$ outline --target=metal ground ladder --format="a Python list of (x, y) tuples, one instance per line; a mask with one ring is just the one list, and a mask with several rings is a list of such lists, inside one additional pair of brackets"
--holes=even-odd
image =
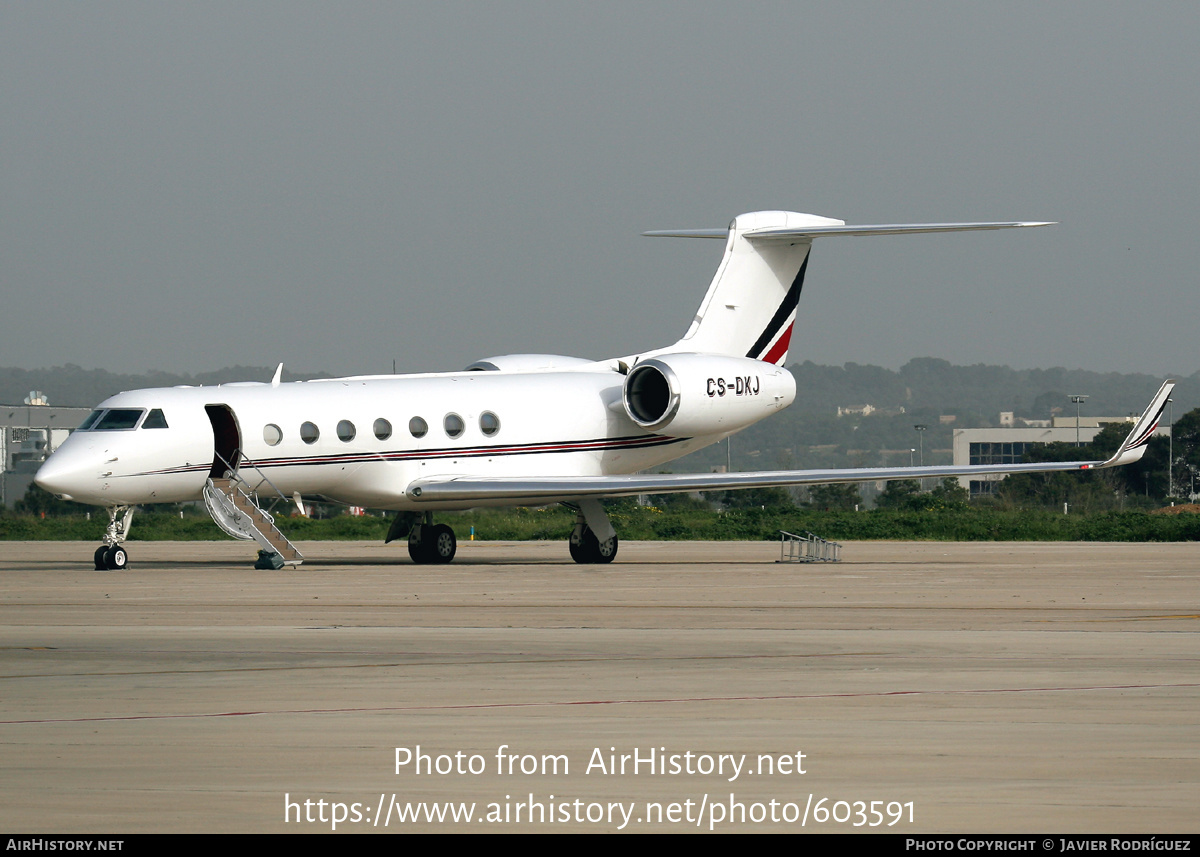
[(841, 544), (826, 540), (808, 532), (801, 535), (781, 531), (781, 554), (779, 562), (836, 562), (840, 561)]

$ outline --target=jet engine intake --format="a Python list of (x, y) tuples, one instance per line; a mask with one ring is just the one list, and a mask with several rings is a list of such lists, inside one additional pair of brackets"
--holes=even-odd
[(623, 404), (629, 418), (644, 429), (655, 432), (670, 429), (672, 434), (693, 436), (729, 433), (750, 425), (791, 404), (795, 397), (795, 380), (789, 371), (772, 364), (751, 359), (716, 355), (683, 353), (664, 355), (640, 361), (630, 371), (623, 386)]

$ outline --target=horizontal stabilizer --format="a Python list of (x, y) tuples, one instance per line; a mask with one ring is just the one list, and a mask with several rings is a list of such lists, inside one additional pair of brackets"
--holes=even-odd
[[(1054, 222), (980, 222), (976, 223), (847, 225), (827, 225), (756, 229), (747, 230), (743, 234), (749, 241), (789, 240), (821, 237), (889, 235), (949, 232), (979, 231), (1054, 225)], [(729, 229), (691, 229), (687, 230), (658, 230), (641, 233), (646, 237), (726, 238)]]
[(670, 237), (725, 239), (730, 231), (726, 228), (714, 228), (712, 229), (659, 230), (643, 232), (643, 237)]

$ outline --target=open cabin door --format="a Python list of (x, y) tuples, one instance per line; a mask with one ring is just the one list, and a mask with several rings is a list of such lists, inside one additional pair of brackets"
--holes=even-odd
[(241, 434), (236, 416), (231, 408), (224, 404), (210, 404), (205, 407), (213, 432), (214, 457), (203, 491), (205, 505), (216, 524), (229, 535), (239, 539), (254, 540), (260, 545), (259, 558), (254, 567), (260, 569), (278, 569), (285, 565), (299, 565), (303, 560), (303, 556), (276, 525), (273, 517), (258, 505), (256, 489), (248, 486), (238, 473), (238, 467), (244, 457), (241, 450)]
[(212, 427), (214, 439), (214, 457), (209, 473), (209, 478), (218, 479), (225, 477), (226, 473), (236, 474), (242, 456), (240, 430), (235, 415), (230, 407), (223, 404), (209, 404), (204, 406)]

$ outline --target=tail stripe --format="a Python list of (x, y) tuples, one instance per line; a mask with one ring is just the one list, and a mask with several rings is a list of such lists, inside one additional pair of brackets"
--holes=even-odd
[[(804, 261), (783, 300), (768, 324), (752, 347), (745, 356), (755, 359), (763, 359), (767, 362), (775, 362), (767, 357), (759, 357), (783, 327), (791, 321), (797, 307), (805, 278), (809, 258), (806, 254)], [(783, 347), (785, 354), (790, 335), (790, 329), (778, 340), (784, 343)]]
[(786, 356), (788, 349), (794, 325), (794, 320), (770, 349), (766, 355), (762, 358), (763, 362), (779, 365)]

